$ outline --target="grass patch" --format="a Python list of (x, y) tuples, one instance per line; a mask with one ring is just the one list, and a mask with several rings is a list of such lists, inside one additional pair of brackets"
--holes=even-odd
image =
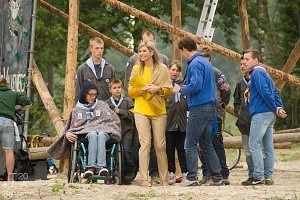
[(291, 161), (299, 161), (300, 159), (300, 143), (296, 143), (298, 144), (292, 144), (292, 148), (290, 149), (277, 149), (276, 152), (276, 161), (280, 161), (284, 162)]
[(51, 186), (52, 192), (52, 193), (56, 194), (60, 192), (62, 190), (64, 192), (65, 183), (61, 183), (57, 182), (55, 184)]
[(154, 198), (158, 197), (158, 196), (154, 190), (151, 190), (146, 193), (137, 193), (139, 192), (128, 193), (127, 197), (128, 196), (129, 197), (140, 198), (147, 199)]

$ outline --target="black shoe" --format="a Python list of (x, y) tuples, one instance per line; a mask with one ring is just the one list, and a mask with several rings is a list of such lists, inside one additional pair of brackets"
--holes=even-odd
[(266, 178), (265, 181), (265, 185), (274, 185), (274, 182), (272, 178)]
[(217, 181), (213, 181), (212, 179), (212, 182), (210, 182), (209, 186), (220, 186), (224, 185), (223, 180)]
[(261, 179), (253, 178), (251, 185), (254, 185), (265, 184), (265, 180), (263, 179)]
[(199, 181), (199, 185), (204, 185), (208, 183), (211, 179), (213, 177), (209, 176), (203, 176), (203, 178)]
[(223, 178), (222, 182), (223, 182), (224, 185), (230, 185), (230, 182), (228, 178)]
[(251, 177), (248, 178), (248, 179), (242, 182), (241, 181), (241, 185), (246, 186), (252, 185), (253, 178)]

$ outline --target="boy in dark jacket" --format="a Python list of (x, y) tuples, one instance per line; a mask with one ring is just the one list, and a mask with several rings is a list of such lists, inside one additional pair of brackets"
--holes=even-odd
[(242, 75), (243, 73), (243, 77), (237, 84), (234, 93), (233, 98), (234, 96), (234, 111), (235, 113), (238, 117), (236, 123), (236, 125), (241, 133), (243, 146), (246, 156), (246, 161), (248, 168), (248, 179), (242, 182), (241, 184), (244, 185), (250, 185), (252, 181), (253, 177), (253, 163), (249, 148), (249, 137), (251, 121), (251, 117), (248, 108), (249, 110), (248, 105), (247, 98), (245, 98), (245, 93), (246, 91), (246, 95), (249, 89), (250, 79), (249, 73), (246, 69), (242, 62), (241, 63), (240, 68)]
[[(187, 106), (185, 97), (179, 93), (175, 93), (169, 97), (168, 97), (166, 105), (167, 111), (166, 139), (166, 143), (168, 163), (169, 179), (169, 184), (174, 184), (175, 182), (181, 182), (182, 178), (176, 180), (175, 174), (176, 167), (175, 166), (175, 148), (176, 148), (181, 171), (183, 175), (187, 172), (186, 160), (184, 146), (185, 139), (186, 135), (187, 117)], [(178, 77), (181, 72), (181, 66), (178, 62), (174, 62), (169, 66), (169, 71), (173, 86), (177, 84), (181, 86), (183, 85), (183, 80)]]
[(123, 150), (124, 162), (123, 169), (124, 167), (124, 180), (127, 184), (131, 182), (135, 177), (136, 173), (135, 174), (136, 168), (133, 159), (131, 147), (131, 143), (133, 138), (134, 130), (134, 119), (133, 115), (130, 111), (134, 106), (133, 102), (130, 98), (122, 96), (123, 85), (121, 80), (115, 79), (109, 85), (109, 89), (112, 94), (112, 96), (106, 101), (111, 109), (116, 113), (117, 113), (121, 121), (121, 128), (122, 138), (121, 142)]
[(8, 182), (13, 180), (14, 161), (15, 161), (13, 149), (15, 140), (15, 131), (17, 127), (14, 121), (15, 115), (15, 109), (17, 105), (21, 106), (25, 110), (27, 106), (31, 105), (30, 99), (24, 94), (17, 92), (12, 91), (9, 87), (7, 82), (5, 78), (0, 78), (0, 135), (2, 144), (2, 148), (4, 149), (6, 161), (6, 167), (8, 176), (7, 178)]

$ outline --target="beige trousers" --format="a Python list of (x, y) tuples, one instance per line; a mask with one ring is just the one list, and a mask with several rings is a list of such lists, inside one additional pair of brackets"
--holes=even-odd
[(168, 168), (166, 150), (165, 127), (166, 129), (166, 115), (162, 115), (153, 117), (135, 113), (134, 115), (135, 121), (139, 136), (139, 141), (141, 146), (139, 150), (139, 157), (140, 177), (141, 181), (145, 181), (149, 179), (148, 174), (149, 162), (151, 143), (151, 127), (153, 131), (153, 138), (154, 146), (157, 158), (158, 167), (159, 173), (162, 183), (168, 183)]

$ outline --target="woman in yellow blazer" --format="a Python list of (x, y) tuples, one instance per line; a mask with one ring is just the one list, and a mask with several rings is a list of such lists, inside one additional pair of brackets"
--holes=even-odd
[(141, 186), (150, 187), (151, 185), (148, 175), (149, 159), (151, 143), (151, 130), (152, 128), (153, 135), (154, 147), (156, 152), (159, 172), (162, 185), (167, 187), (168, 183), (168, 171), (166, 151), (165, 131), (166, 125), (166, 109), (165, 100), (172, 92), (172, 86), (167, 67), (159, 61), (158, 53), (153, 42), (143, 42), (138, 46), (139, 62), (133, 68), (130, 79), (128, 92), (131, 97), (135, 99), (134, 112), (135, 121), (139, 136), (139, 141), (141, 146), (139, 150), (139, 161)]

